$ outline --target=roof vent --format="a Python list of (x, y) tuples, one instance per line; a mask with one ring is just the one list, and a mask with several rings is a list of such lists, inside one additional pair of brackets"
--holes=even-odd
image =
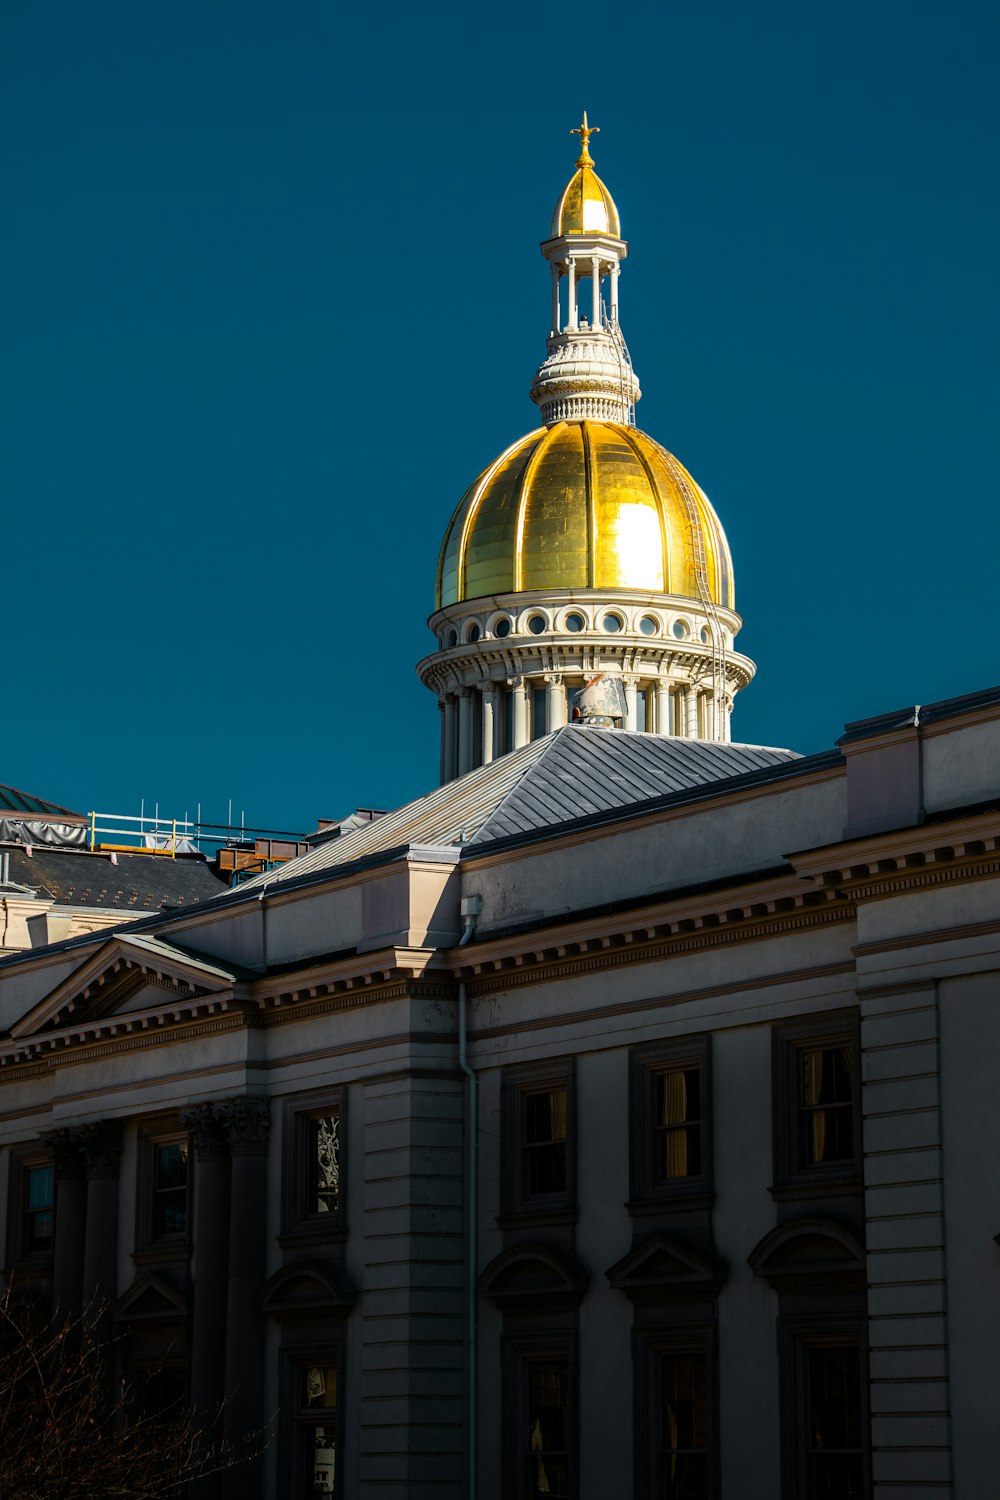
[(571, 698), (571, 718), (573, 723), (579, 723), (589, 727), (612, 729), (622, 727), (626, 713), (624, 686), (620, 675), (602, 674), (587, 680), (582, 688)]

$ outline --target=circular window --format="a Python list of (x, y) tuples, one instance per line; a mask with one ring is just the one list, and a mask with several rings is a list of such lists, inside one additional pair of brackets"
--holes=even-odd
[(454, 629), (448, 631), (446, 638), (446, 645), (449, 647), (454, 647), (457, 643), (458, 638), (457, 633)]
[(585, 629), (586, 622), (583, 616), (576, 612), (570, 612), (565, 618), (565, 628), (572, 633), (579, 633)]
[(641, 618), (639, 625), (639, 629), (641, 633), (647, 636), (652, 636), (658, 633), (659, 629), (659, 623), (652, 617), (647, 615)]
[(689, 627), (686, 621), (680, 620), (676, 620), (673, 625), (672, 630), (673, 636), (679, 640), (687, 638), (689, 634)]
[(510, 633), (511, 629), (511, 620), (505, 617), (500, 619), (495, 623), (493, 632), (496, 637), (501, 638), (507, 637)]
[(623, 624), (622, 620), (619, 616), (612, 614), (608, 614), (603, 617), (602, 625), (605, 632), (610, 633), (619, 633), (623, 628)]
[(700, 639), (702, 643), (706, 645), (710, 643), (710, 634), (707, 627), (702, 627), (700, 634)]
[(480, 638), (481, 634), (481, 630), (479, 625), (475, 623), (468, 629), (467, 640), (470, 642), (477, 642)]
[(527, 622), (529, 631), (536, 635), (540, 634), (546, 630), (546, 621), (541, 615), (533, 615)]

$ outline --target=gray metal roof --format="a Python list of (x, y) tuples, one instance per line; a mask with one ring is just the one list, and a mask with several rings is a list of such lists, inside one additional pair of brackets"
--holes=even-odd
[(240, 886), (241, 892), (330, 869), (409, 844), (459, 844), (481, 848), (493, 842), (555, 828), (589, 816), (617, 811), (655, 799), (799, 759), (797, 753), (784, 749), (683, 740), (636, 732), (610, 731), (572, 724), (565, 726), (333, 841)]

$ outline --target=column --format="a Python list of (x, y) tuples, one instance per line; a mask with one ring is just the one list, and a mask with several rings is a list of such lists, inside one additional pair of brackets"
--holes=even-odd
[(610, 271), (610, 317), (613, 323), (618, 323), (618, 293), (620, 266), (616, 260), (612, 265)]
[(670, 689), (669, 684), (663, 681), (658, 681), (656, 685), (656, 723), (655, 727), (657, 735), (667, 735), (671, 734)]
[(684, 732), (686, 738), (693, 739), (698, 738), (697, 708), (697, 690), (689, 683), (684, 689), (684, 713), (685, 725)]
[(601, 324), (600, 295), (600, 258), (596, 256), (591, 259), (592, 275), (592, 321), (594, 328), (600, 328)]
[(624, 728), (633, 731), (637, 729), (636, 678), (632, 676), (625, 676), (623, 680), (626, 704), (626, 710)]
[(577, 330), (576, 272), (575, 261), (571, 255), (567, 262), (568, 291), (567, 330)]
[(551, 266), (552, 278), (552, 299), (551, 332), (557, 335), (560, 331), (560, 300), (559, 293), (560, 267), (554, 261)]
[(913, 982), (859, 989), (861, 1016), (863, 1152), (867, 1230), (869, 1359), (872, 1395), (872, 1487), (874, 1498), (952, 1494), (942, 1118), (940, 1100), (940, 1021), (937, 988), (932, 981)]
[(117, 1262), (119, 1170), (122, 1145), (122, 1127), (119, 1119), (85, 1125), (79, 1132), (87, 1176), (87, 1192), (83, 1266), (83, 1300), (93, 1309), (95, 1330), (100, 1338), (105, 1339), (111, 1332), (110, 1309), (117, 1295)]
[(447, 694), (444, 699), (444, 737), (443, 760), (444, 765), (443, 784), (455, 778), (457, 765), (456, 749), (457, 745), (457, 712), (454, 698)]
[(465, 688), (459, 693), (458, 708), (458, 776), (464, 775), (473, 768), (473, 689)]
[[(225, 1382), (228, 1405), (226, 1411), (226, 1437), (236, 1446), (250, 1434), (261, 1431), (264, 1425), (263, 1394), (264, 1364), (263, 1323), (258, 1301), (266, 1269), (267, 1157), (269, 1131), (269, 1100), (257, 1097), (242, 1097), (217, 1105), (218, 1118), (225, 1124), (231, 1156)], [(262, 1500), (261, 1459), (256, 1458), (225, 1474), (224, 1492), (228, 1500)]]
[(82, 1304), (82, 1277), (87, 1191), (84, 1159), (79, 1149), (79, 1131), (63, 1127), (43, 1136), (42, 1141), (53, 1157), (55, 1185), (55, 1218), (53, 1252), (53, 1314), (58, 1325), (79, 1316)]
[[(228, 1253), (229, 1159), (225, 1130), (213, 1103), (202, 1103), (181, 1114), (182, 1123), (190, 1132), (194, 1155), (194, 1235), (192, 1341), (191, 1370), (191, 1400), (195, 1406), (211, 1409), (217, 1407), (225, 1395), (225, 1326)], [(198, 1490), (199, 1496), (216, 1492), (207, 1487)]]
[(513, 734), (514, 748), (517, 749), (528, 742), (528, 733), (527, 691), (524, 677), (518, 677), (511, 680), (512, 691), (513, 725)]
[(547, 710), (548, 728), (550, 732), (566, 724), (567, 720), (567, 703), (562, 674), (545, 674), (545, 680), (547, 687)]
[(486, 683), (481, 686), (482, 712), (482, 729), (483, 763), (487, 764), (491, 762), (496, 752), (495, 744), (496, 724), (496, 692), (494, 686), (490, 683)]

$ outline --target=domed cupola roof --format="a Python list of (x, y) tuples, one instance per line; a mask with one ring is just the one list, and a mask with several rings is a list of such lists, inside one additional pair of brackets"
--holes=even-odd
[(705, 583), (715, 605), (733, 609), (732, 565), (723, 529), (707, 497), (675, 457), (639, 429), (610, 421), (559, 422), (522, 437), (483, 472), (465, 494), (450, 522), (440, 554), (437, 583), (437, 608), (481, 597), (550, 589), (640, 590), (693, 598), (703, 597)]
[(552, 217), (550, 235), (552, 239), (567, 235), (600, 234), (617, 239), (621, 238), (619, 213), (609, 191), (594, 169), (594, 164), (588, 149), (589, 136), (598, 131), (600, 127), (588, 127), (585, 111), (580, 131), (582, 142), (581, 154), (575, 165), (577, 169), (560, 196)]

